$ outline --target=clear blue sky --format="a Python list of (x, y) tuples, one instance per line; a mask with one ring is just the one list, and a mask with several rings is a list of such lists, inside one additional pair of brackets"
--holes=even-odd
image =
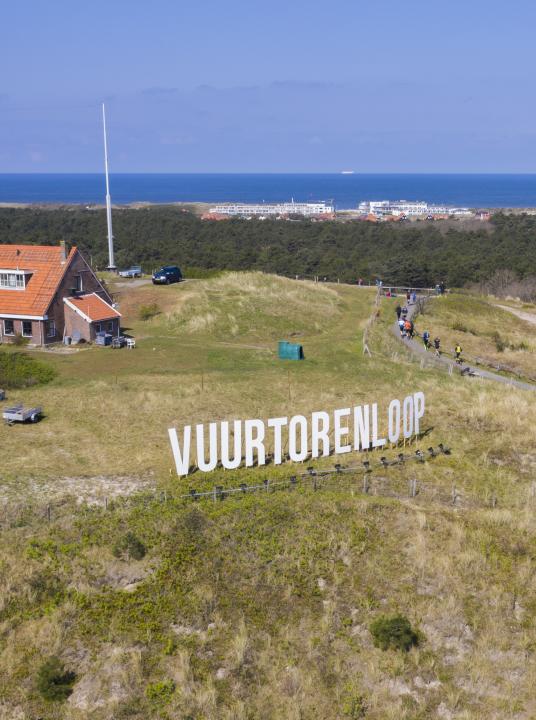
[(107, 101), (112, 172), (326, 172), (350, 169), (367, 172), (536, 172), (536, 42), (536, 3), (525, 0), (508, 3), (491, 0), (451, 0), (447, 3), (419, 0), (331, 0), (273, 0), (267, 3), (254, 0), (107, 0), (75, 1), (6, 0), (2, 9), (2, 41), (0, 47), (0, 172), (100, 172), (103, 160), (99, 102)]

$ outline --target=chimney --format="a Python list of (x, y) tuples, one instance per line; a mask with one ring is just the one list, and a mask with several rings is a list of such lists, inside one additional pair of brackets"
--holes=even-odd
[(61, 252), (60, 254), (61, 260), (61, 264), (65, 263), (67, 258), (66, 245), (65, 240), (61, 240), (60, 243)]

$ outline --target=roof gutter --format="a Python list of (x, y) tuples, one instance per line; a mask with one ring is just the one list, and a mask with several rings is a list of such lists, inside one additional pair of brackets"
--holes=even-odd
[(27, 320), (31, 320), (40, 321), (48, 320), (48, 315), (38, 316), (28, 315), (24, 315), (9, 313), (0, 313), (0, 318), (5, 319)]

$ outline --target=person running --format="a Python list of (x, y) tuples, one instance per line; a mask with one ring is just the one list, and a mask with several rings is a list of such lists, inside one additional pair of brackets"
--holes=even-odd
[(434, 343), (435, 355), (439, 357), (440, 357), (441, 353), (440, 348), (440, 339), (441, 338), (437, 337), (434, 339)]
[(413, 339), (415, 333), (414, 322), (411, 320), (409, 320), (410, 329), (409, 330), (409, 335), (410, 339)]
[(417, 298), (417, 293), (414, 291), (413, 290), (412, 297), (412, 303), (415, 304), (416, 304)]
[(406, 298), (408, 305), (410, 302), (411, 295), (409, 289), (406, 294)]
[(401, 336), (403, 339), (405, 336), (405, 324), (404, 320), (400, 319), (399, 318), (398, 324)]
[(410, 321), (406, 319), (404, 322), (405, 336), (411, 338), (411, 323)]
[(407, 306), (404, 306), (402, 309), (402, 317), (405, 319), (408, 313), (408, 309)]
[(402, 311), (400, 304), (397, 304), (396, 308), (395, 309), (397, 317), (397, 320), (400, 320), (400, 318)]
[(455, 361), (458, 365), (462, 363), (461, 355), (462, 351), (462, 349), (459, 343), (455, 346), (454, 354), (455, 356)]
[(426, 330), (425, 330), (422, 335), (423, 344), (426, 351), (430, 348), (430, 333)]

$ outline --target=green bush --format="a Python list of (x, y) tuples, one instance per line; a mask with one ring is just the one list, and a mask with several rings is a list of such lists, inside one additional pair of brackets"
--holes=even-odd
[(176, 687), (174, 681), (170, 679), (159, 681), (148, 685), (146, 689), (146, 697), (153, 703), (160, 706), (169, 703)]
[(402, 650), (408, 652), (410, 648), (419, 644), (419, 636), (417, 632), (413, 630), (410, 623), (407, 618), (401, 615), (397, 615), (389, 617), (381, 615), (370, 626), (370, 631), (372, 635), (375, 646), (383, 650), (391, 649)]
[(129, 530), (122, 538), (118, 540), (113, 549), (113, 553), (115, 557), (122, 558), (128, 560), (132, 559), (136, 560), (140, 560), (146, 555), (146, 547), (136, 535)]
[(147, 305), (141, 305), (139, 309), (139, 320), (146, 321), (161, 313), (159, 306), (155, 302)]
[(16, 333), (11, 343), (15, 346), (21, 347), (27, 345), (29, 341), (28, 338), (25, 337), (19, 333)]
[(0, 351), (0, 387), (9, 389), (27, 387), (46, 383), (52, 380), (56, 374), (54, 369), (46, 363), (35, 359), (25, 353)]
[(453, 322), (452, 327), (453, 330), (466, 333), (468, 330), (467, 326), (462, 322), (459, 320), (457, 320)]
[(492, 335), (492, 339), (495, 344), (497, 352), (502, 352), (506, 349), (507, 345), (507, 343), (500, 335), (496, 330)]
[(39, 692), (44, 699), (52, 701), (64, 701), (72, 692), (72, 688), (77, 677), (74, 672), (65, 670), (62, 662), (58, 657), (52, 656), (41, 665), (37, 675), (37, 687)]

